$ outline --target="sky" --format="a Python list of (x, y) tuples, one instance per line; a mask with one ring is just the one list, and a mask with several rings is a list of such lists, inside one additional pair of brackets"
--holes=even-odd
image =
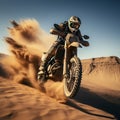
[(12, 20), (20, 21), (22, 19), (34, 18), (38, 21), (42, 29), (49, 33), (49, 31), (53, 25), (55, 23), (59, 23), (58, 24), (67, 20), (72, 16), (77, 16), (81, 19), (82, 23), (80, 29), (82, 35), (86, 34), (90, 36), (90, 37), (89, 41), (90, 45), (89, 47), (78, 48), (78, 54), (81, 59), (93, 58), (100, 57), (117, 56), (120, 57), (120, 1), (118, 0), (0, 0), (0, 53), (6, 53), (8, 52), (6, 42), (5, 44), (4, 37), (8, 35), (8, 32), (7, 27), (10, 27), (11, 25), (9, 21)]

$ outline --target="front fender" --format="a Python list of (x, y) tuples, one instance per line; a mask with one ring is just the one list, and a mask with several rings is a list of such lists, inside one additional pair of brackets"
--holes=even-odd
[(72, 47), (70, 46), (76, 47), (80, 47), (80, 43), (78, 42), (73, 42), (69, 44), (68, 47)]

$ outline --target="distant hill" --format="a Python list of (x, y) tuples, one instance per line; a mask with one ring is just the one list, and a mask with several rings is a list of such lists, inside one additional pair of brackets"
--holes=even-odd
[(97, 84), (101, 86), (107, 87), (107, 88), (120, 90), (120, 58), (115, 56), (109, 56), (111, 57), (106, 57), (94, 58), (90, 59), (82, 60), (83, 68), (83, 79), (85, 79), (95, 84)]

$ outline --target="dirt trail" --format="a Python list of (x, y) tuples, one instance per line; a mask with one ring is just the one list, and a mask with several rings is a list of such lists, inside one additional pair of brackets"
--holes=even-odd
[[(94, 120), (98, 119), (105, 120), (115, 119), (113, 115), (99, 109), (97, 109), (94, 107), (92, 107), (89, 105), (78, 102), (75, 99), (74, 101), (70, 100), (65, 104), (58, 103), (55, 99), (49, 97), (45, 94), (42, 93), (36, 89), (21, 85), (12, 81), (0, 79), (0, 107), (1, 105), (0, 112), (0, 120), (22, 120), (20, 119), (29, 120), (52, 120), (56, 120), (56, 118), (60, 120), (67, 120), (65, 119), (72, 120), (80, 120), (78, 119), (85, 120), (90, 120), (90, 119)], [(97, 102), (99, 101), (94, 101)]]

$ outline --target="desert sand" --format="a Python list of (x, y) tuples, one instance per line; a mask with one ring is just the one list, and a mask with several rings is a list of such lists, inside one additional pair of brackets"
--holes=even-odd
[(39, 27), (37, 20), (24, 20), (19, 23), (12, 21), (13, 28), (9, 28), (10, 35), (7, 37), (5, 39), (9, 49), (10, 55), (0, 54), (0, 120), (22, 120), (20, 119), (29, 120), (80, 120), (119, 120), (120, 118), (120, 60), (118, 57), (114, 56), (95, 58), (90, 59), (82, 60), (83, 71), (81, 85), (77, 95), (72, 99), (66, 98), (63, 91), (63, 85), (62, 81), (56, 81), (48, 80), (42, 87), (38, 85), (37, 80), (37, 74), (41, 59), (42, 52), (48, 50), (48, 41), (43, 41), (49, 39), (50, 45), (55, 39), (54, 37), (49, 35)]
[[(41, 90), (32, 83), (31, 84), (23, 82), (22, 84), (19, 83), (14, 80), (8, 78), (7, 74), (11, 75), (12, 74), (11, 70), (6, 71), (2, 65), (4, 63), (1, 63), (0, 70), (1, 75), (0, 82), (0, 107), (1, 105), (0, 114), (0, 120), (17, 120), (21, 119), (28, 120), (55, 120), (56, 118), (60, 120), (82, 120), (80, 119), (87, 120), (96, 120), (100, 119), (107, 120), (114, 119), (116, 120), (120, 118), (120, 89), (113, 87), (116, 85), (115, 81), (112, 85), (111, 82), (115, 80), (119, 83), (117, 83), (118, 87), (120, 84), (118, 80), (119, 76), (117, 80), (116, 79), (117, 77), (113, 80), (113, 78), (110, 82), (107, 82), (106, 76), (104, 76), (105, 82), (104, 80), (105, 85), (101, 84), (100, 80), (96, 82), (95, 82), (94, 78), (98, 79), (100, 74), (96, 75), (94, 75), (91, 70), (90, 72), (90, 67), (86, 68), (86, 63), (90, 62), (92, 60), (84, 60), (82, 61), (83, 67), (83, 77), (80, 90), (74, 99), (67, 99), (64, 95), (63, 91), (62, 82), (56, 82), (48, 81), (45, 85), (46, 92), (41, 91)], [(112, 63), (117, 64), (118, 67), (114, 68), (113, 67), (115, 66), (112, 66), (111, 71), (120, 68), (119, 64), (116, 61), (116, 57), (108, 57), (106, 58), (98, 58), (95, 60), (99, 60), (95, 69), (94, 68), (94, 72), (99, 69), (101, 70), (98, 71), (104, 70), (104, 66), (106, 69), (110, 67), (109, 66), (106, 60), (106, 62), (105, 63), (105, 59), (108, 59), (110, 66)], [(99, 68), (99, 64), (103, 63), (104, 61), (104, 65), (100, 68)], [(114, 73), (110, 74), (109, 75), (110, 79)], [(110, 63), (110, 60), (114, 60), (112, 61)], [(93, 63), (96, 64), (96, 62)], [(105, 65), (107, 63), (106, 67)], [(28, 80), (27, 78), (26, 81)]]

